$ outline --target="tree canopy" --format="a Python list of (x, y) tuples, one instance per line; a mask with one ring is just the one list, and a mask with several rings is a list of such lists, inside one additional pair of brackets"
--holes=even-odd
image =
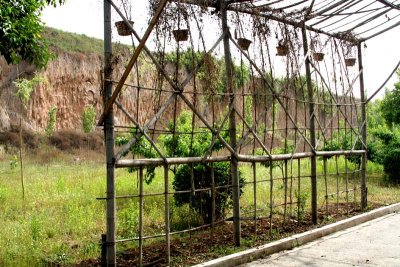
[(386, 92), (386, 94), (384, 98), (381, 103), (381, 108), (382, 114), (385, 120), (389, 127), (390, 127), (394, 124), (400, 124), (400, 108), (399, 110), (400, 104), (400, 70), (398, 70), (397, 73), (399, 80), (398, 82), (394, 84), (394, 89), (390, 91)]
[(44, 8), (49, 5), (55, 6), (63, 4), (66, 0), (0, 0), (0, 54), (4, 56), (8, 64), (15, 64), (23, 60), (33, 64), (38, 67), (41, 68), (46, 66), (48, 62), (53, 56), (49, 49), (45, 39), (42, 35), (44, 28), (44, 24), (41, 20), (41, 14)]

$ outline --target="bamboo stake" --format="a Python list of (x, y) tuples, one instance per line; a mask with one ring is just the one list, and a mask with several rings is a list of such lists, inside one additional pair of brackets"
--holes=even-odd
[[(236, 156), (237, 143), (236, 138), (236, 129), (235, 110), (235, 106), (234, 109), (230, 114), (229, 121), (229, 128), (230, 146), (235, 150), (231, 152), (231, 173), (233, 190), (232, 194), (233, 206), (233, 214), (234, 242), (236, 246), (240, 246), (241, 241), (240, 216), (240, 190), (239, 186), (238, 163)], [(235, 105), (235, 95), (233, 94), (234, 90), (233, 77), (232, 61), (229, 41), (230, 39), (230, 34), (228, 26), (227, 17), (227, 2), (224, 0), (220, 0), (222, 29), (224, 37), (223, 40), (224, 45), (225, 63), (227, 81), (227, 90), (230, 94), (230, 98), (229, 100), (231, 105)]]
[(170, 212), (169, 191), (169, 169), (167, 164), (165, 164), (164, 167), (164, 189), (165, 193), (164, 197), (165, 207), (165, 228), (166, 248), (166, 263), (169, 267), (170, 263)]
[(254, 229), (255, 235), (257, 238), (257, 186), (256, 163), (254, 162), (252, 163), (253, 175), (253, 194), (254, 212)]
[(329, 214), (329, 210), (328, 195), (328, 188), (327, 171), (327, 159), (325, 156), (323, 159), (324, 178), (325, 184), (325, 194), (326, 210), (326, 215), (328, 218)]
[(143, 234), (143, 206), (144, 202), (143, 191), (143, 168), (142, 165), (139, 169), (139, 266), (143, 266), (143, 238), (142, 240)]
[[(314, 150), (316, 146), (315, 125), (314, 100), (314, 95), (311, 78), (310, 61), (309, 57), (307, 57), (305, 62), (308, 94), (310, 121), (310, 140), (311, 148)], [(312, 221), (315, 225), (318, 221), (317, 212), (317, 188), (316, 165), (316, 157), (312, 155), (311, 160), (311, 180), (312, 198), (311, 202), (312, 210)], [(304, 26), (302, 29), (303, 43), (304, 55), (307, 55), (308, 51), (308, 44), (306, 28)]]
[[(116, 246), (115, 242), (116, 238), (116, 201), (115, 197), (116, 193), (115, 184), (115, 170), (114, 147), (114, 113), (111, 105), (110, 109), (104, 113), (104, 130), (106, 149), (107, 188), (106, 219), (106, 247), (107, 253), (106, 258), (107, 266), (116, 266)], [(112, 85), (111, 81), (113, 71), (111, 62), (112, 58), (111, 22), (111, 6), (108, 1), (104, 1), (104, 78), (104, 108), (110, 100), (112, 93)]]
[[(359, 71), (361, 72), (360, 79), (360, 95), (362, 104), (361, 109), (361, 118), (363, 125), (361, 130), (362, 134), (362, 142), (363, 144), (362, 149), (366, 151), (367, 147), (367, 129), (366, 118), (367, 120), (366, 111), (366, 98), (364, 84), (363, 65), (363, 61), (361, 43), (358, 46), (358, 57)], [(362, 154), (361, 169), (361, 208), (364, 209), (366, 208), (368, 203), (367, 200), (367, 196), (366, 173), (366, 168), (367, 160), (366, 153)]]

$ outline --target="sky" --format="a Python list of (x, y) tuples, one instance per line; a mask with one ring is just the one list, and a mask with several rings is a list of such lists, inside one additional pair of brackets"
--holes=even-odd
[[(42, 17), (47, 26), (67, 31), (103, 39), (103, 0), (67, 0), (65, 5), (57, 7), (47, 7), (44, 11)], [(367, 48), (363, 50), (363, 60), (365, 72), (364, 73), (367, 95), (371, 95), (386, 79), (400, 60), (400, 50), (399, 46), (400, 40), (400, 26), (388, 32), (378, 36), (366, 42)], [(147, 10), (146, 1), (135, 1), (135, 5), (132, 8), (133, 19), (135, 22), (135, 28), (140, 32), (144, 32), (147, 26)], [(394, 83), (398, 80), (395, 74), (384, 87), (391, 89)], [(380, 98), (384, 95), (384, 88), (377, 97)], [(114, 20), (118, 19), (118, 14), (114, 13), (113, 18)], [(115, 39), (119, 41), (126, 42), (122, 39)]]

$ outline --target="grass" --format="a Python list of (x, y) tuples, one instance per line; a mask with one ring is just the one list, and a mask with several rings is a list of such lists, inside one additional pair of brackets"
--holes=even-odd
[[(47, 27), (45, 29), (44, 35), (49, 45), (54, 48), (59, 49), (64, 52), (78, 52), (88, 54), (95, 53), (93, 54), (104, 55), (104, 41), (100, 39), (89, 37), (83, 34), (79, 34), (67, 32), (53, 28)], [(122, 49), (124, 51), (128, 51), (129, 47), (125, 45), (119, 43), (115, 43), (113, 48), (117, 51)]]
[[(19, 171), (19, 167), (12, 169), (9, 161), (13, 156), (3, 154), (0, 158), (0, 223), (2, 227), (0, 239), (0, 266), (46, 266), (52, 263), (67, 265), (79, 262), (84, 259), (97, 258), (100, 253), (98, 244), (101, 234), (105, 232), (105, 208), (104, 201), (95, 198), (105, 196), (105, 167), (100, 156), (93, 155), (97, 160), (86, 161), (84, 153), (82, 161), (74, 161), (75, 156), (53, 151), (54, 158), (50, 161), (42, 161), (37, 154), (28, 155), (25, 167), (26, 195), (22, 201)], [(399, 186), (389, 186), (379, 174), (383, 169), (378, 165), (368, 164), (369, 178), (369, 201), (384, 204), (400, 202), (400, 193)], [(139, 205), (138, 199), (119, 199), (117, 203), (118, 211), (118, 238), (128, 238), (137, 236)], [(163, 196), (145, 197), (144, 206), (144, 235), (161, 234), (164, 230), (164, 211)], [(173, 230), (185, 229), (189, 224), (194, 225), (200, 223), (199, 219), (188, 206), (176, 207), (171, 196), (171, 226)], [(124, 170), (117, 170), (117, 195), (138, 194), (138, 184), (137, 173), (129, 173)], [(257, 183), (257, 208), (261, 209), (258, 215), (268, 215), (270, 181)], [(304, 201), (304, 210), (309, 211), (310, 193), (310, 182), (308, 178), (301, 178), (301, 191), (297, 192), (297, 178), (293, 178), (292, 197), (300, 196)], [(155, 178), (152, 184), (143, 186), (145, 193), (160, 193), (164, 192), (163, 169), (157, 169)], [(241, 198), (242, 212), (250, 211), (253, 204), (253, 184), (246, 184)], [(334, 174), (328, 177), (328, 192), (334, 192), (338, 187), (344, 190), (346, 176)], [(284, 180), (275, 179), (273, 189), (274, 204), (284, 203)], [(318, 183), (319, 207), (324, 207), (324, 199), (325, 186), (323, 176), (319, 176)], [(269, 170), (257, 164), (257, 179), (269, 179)], [(250, 165), (244, 164), (240, 167), (248, 182), (252, 181), (252, 169)], [(309, 162), (303, 159), (300, 166), (302, 173), (307, 173), (309, 169)], [(331, 158), (327, 164), (328, 172), (335, 173), (335, 162)], [(118, 246), (119, 250), (137, 246), (137, 241)], [(350, 185), (359, 184), (359, 178), (347, 177)], [(274, 176), (279, 177), (281, 173), (280, 168), (273, 168)], [(322, 173), (322, 161), (318, 161), (318, 173)], [(219, 250), (228, 252), (235, 249), (227, 247)], [(342, 158), (338, 163), (341, 168), (345, 165)], [(282, 213), (282, 207), (275, 207), (275, 211)], [(297, 174), (297, 166), (293, 166), (292, 173)], [(296, 214), (297, 209), (295, 204), (291, 211)], [(340, 201), (345, 201), (345, 194), (340, 196)], [(353, 201), (354, 194), (350, 194), (349, 201)], [(349, 163), (348, 168), (355, 167)], [(168, 185), (172, 192), (172, 184)], [(147, 246), (152, 241), (146, 241)], [(337, 201), (332, 197), (331, 202)]]

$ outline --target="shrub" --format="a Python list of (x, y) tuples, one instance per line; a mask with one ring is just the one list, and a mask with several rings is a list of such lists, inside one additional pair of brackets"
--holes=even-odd
[[(212, 217), (212, 197), (211, 190), (207, 191), (198, 192), (193, 196), (191, 197), (190, 193), (177, 193), (173, 195), (177, 206), (181, 206), (188, 203), (200, 214), (205, 223), (211, 223)], [(232, 188), (225, 188), (216, 189), (215, 202), (215, 220), (219, 220), (224, 218), (226, 209), (232, 205)], [(211, 188), (212, 183), (211, 176), (211, 168), (205, 164), (195, 164), (193, 167), (193, 180), (195, 189), (204, 188)], [(173, 186), (176, 191), (187, 191), (192, 188), (191, 169), (191, 165), (180, 165), (177, 169), (173, 183)], [(232, 180), (230, 173), (230, 164), (227, 162), (214, 163), (214, 177), (215, 187), (230, 185)], [(239, 171), (239, 178), (240, 188), (243, 188), (244, 179)], [(242, 190), (240, 192), (241, 195)]]
[(400, 167), (399, 163), (400, 157), (400, 133), (399, 129), (395, 128), (391, 131), (385, 127), (381, 127), (376, 129), (371, 133), (374, 139), (369, 145), (368, 158), (372, 161), (383, 165), (385, 174), (390, 182), (400, 183)]

